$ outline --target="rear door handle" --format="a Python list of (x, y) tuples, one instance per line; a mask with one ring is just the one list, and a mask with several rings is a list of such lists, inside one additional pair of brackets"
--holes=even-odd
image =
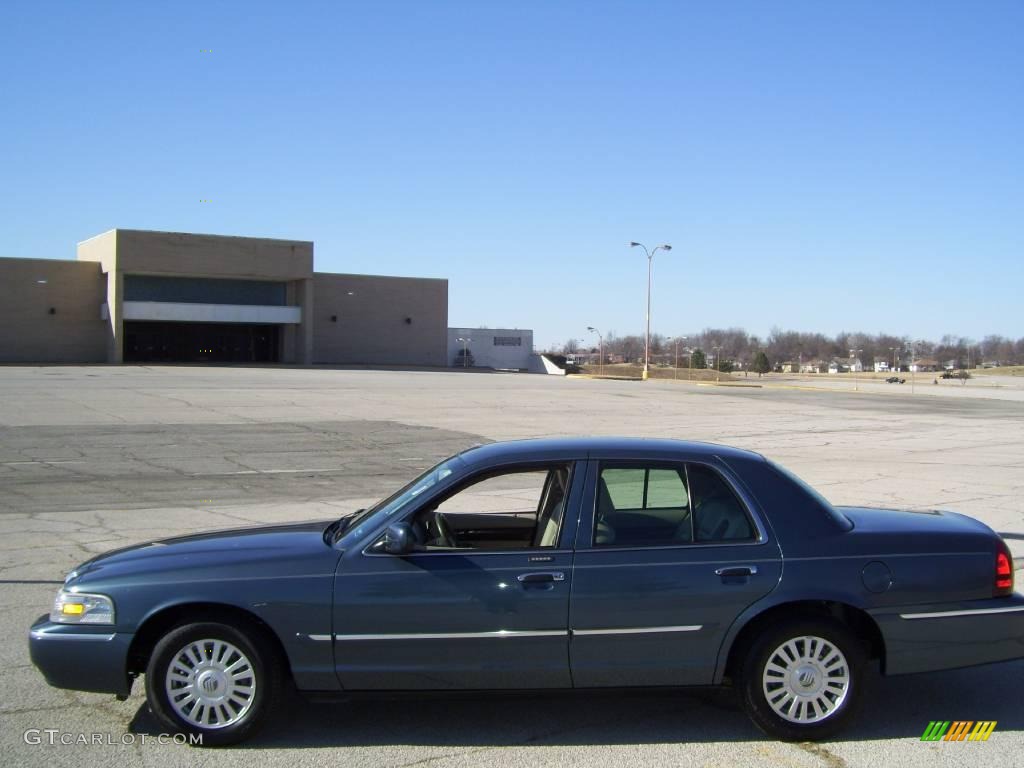
[(565, 578), (564, 573), (560, 572), (532, 572), (522, 574), (517, 577), (517, 580), (524, 585), (557, 582), (562, 582)]
[(756, 574), (758, 570), (756, 566), (752, 565), (745, 565), (741, 566), (734, 566), (719, 568), (715, 570), (715, 574), (721, 577), (736, 577), (751, 576)]

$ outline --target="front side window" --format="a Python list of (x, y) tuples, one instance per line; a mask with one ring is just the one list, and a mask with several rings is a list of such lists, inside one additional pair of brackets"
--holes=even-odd
[(564, 518), (570, 483), (570, 463), (492, 473), (476, 478), (435, 504), (414, 514), (410, 522), (417, 545), (423, 550), (506, 550), (556, 547)]
[(604, 466), (599, 473), (595, 511), (593, 546), (647, 547), (700, 543), (751, 541), (757, 538), (756, 530), (744, 506), (730, 486), (716, 470), (703, 464), (689, 463), (674, 466), (626, 467)]

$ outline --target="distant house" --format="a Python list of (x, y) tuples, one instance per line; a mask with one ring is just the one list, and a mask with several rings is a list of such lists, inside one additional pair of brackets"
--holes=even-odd
[(886, 373), (890, 371), (890, 366), (888, 360), (880, 360), (876, 359), (874, 363), (874, 372), (879, 373)]
[(928, 358), (921, 358), (911, 363), (908, 369), (912, 372), (932, 372), (938, 370), (938, 364), (937, 360)]
[(864, 371), (864, 367), (862, 361), (858, 358), (854, 358), (849, 361), (847, 367), (846, 365), (847, 370), (856, 373), (860, 373)]
[(800, 366), (800, 373), (818, 373), (822, 372), (823, 368), (827, 369), (827, 365), (821, 360), (811, 360), (813, 361), (803, 362)]
[(781, 371), (785, 373), (799, 373), (801, 369), (801, 365), (797, 362), (791, 361), (786, 361), (781, 364)]
[(828, 366), (828, 373), (833, 374), (844, 373), (848, 371), (848, 367), (841, 362), (837, 360), (831, 360)]

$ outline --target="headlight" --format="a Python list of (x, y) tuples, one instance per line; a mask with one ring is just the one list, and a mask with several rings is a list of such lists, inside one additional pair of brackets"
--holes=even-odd
[(71, 592), (61, 590), (56, 596), (50, 615), (50, 621), (56, 623), (85, 624), (114, 624), (115, 620), (114, 604), (109, 597), (103, 595)]

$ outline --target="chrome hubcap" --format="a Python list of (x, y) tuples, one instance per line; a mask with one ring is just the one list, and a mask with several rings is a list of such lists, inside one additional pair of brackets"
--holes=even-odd
[(179, 717), (191, 724), (206, 729), (224, 728), (243, 719), (251, 709), (256, 691), (256, 679), (251, 662), (237, 647), (222, 640), (205, 639), (189, 643), (176, 654), (168, 667), (165, 678), (165, 687), (169, 702)]
[(824, 720), (831, 716), (841, 707), (850, 690), (850, 671), (844, 655), (833, 643), (816, 636), (803, 636), (790, 639), (778, 646), (770, 655), (763, 671), (762, 684), (766, 700), (776, 714), (788, 721), (796, 723), (812, 723)]

